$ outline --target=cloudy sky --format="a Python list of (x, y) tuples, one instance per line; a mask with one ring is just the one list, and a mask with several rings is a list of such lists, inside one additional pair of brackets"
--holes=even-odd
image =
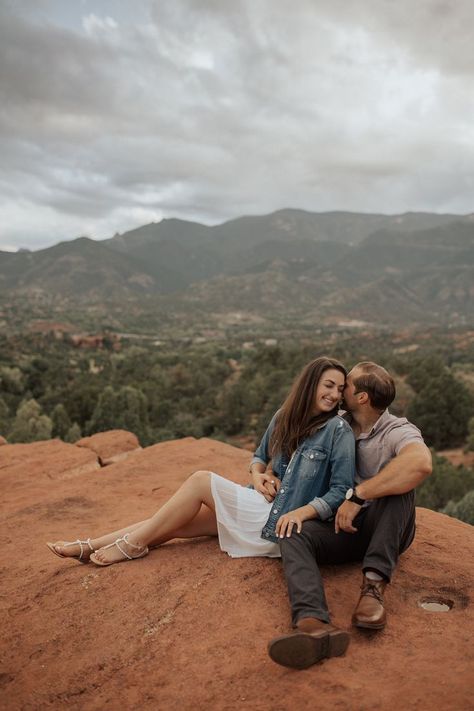
[(152, 221), (173, 216), (212, 224), (245, 214), (263, 214), (286, 206), (314, 211), (343, 210), (392, 213), (416, 210), (467, 214), (474, 211), (474, 2), (467, 0), (134, 0), (0, 0), (0, 249), (39, 248), (83, 234), (100, 239)]

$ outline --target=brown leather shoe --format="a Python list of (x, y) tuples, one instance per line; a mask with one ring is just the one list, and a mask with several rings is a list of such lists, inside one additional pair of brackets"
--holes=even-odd
[(297, 669), (305, 669), (323, 659), (344, 654), (351, 638), (348, 633), (331, 625), (314, 618), (304, 618), (297, 623), (297, 631), (276, 638), (270, 641), (268, 647), (268, 652), (272, 660), (284, 666)]
[(361, 587), (361, 592), (359, 600), (352, 617), (352, 624), (359, 628), (372, 629), (382, 629), (386, 623), (386, 614), (383, 602), (383, 595), (387, 582), (370, 580), (364, 575)]

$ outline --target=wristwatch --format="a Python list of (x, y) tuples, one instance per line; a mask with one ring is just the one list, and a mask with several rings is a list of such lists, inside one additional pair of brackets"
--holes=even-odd
[(349, 501), (353, 502), (361, 506), (365, 503), (365, 499), (363, 499), (356, 495), (355, 489), (353, 488), (349, 488), (346, 493), (345, 495), (345, 499)]

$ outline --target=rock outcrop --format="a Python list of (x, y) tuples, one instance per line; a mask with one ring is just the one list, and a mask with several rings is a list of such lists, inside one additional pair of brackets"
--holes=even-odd
[(124, 430), (112, 430), (107, 432), (95, 434), (91, 436), (83, 438), (76, 442), (76, 446), (87, 448), (96, 453), (101, 466), (107, 466), (116, 462), (121, 461), (129, 456), (131, 452), (137, 451), (141, 449), (137, 436)]
[[(403, 558), (386, 596), (389, 619), (385, 630), (376, 634), (353, 630), (351, 644), (344, 657), (327, 660), (305, 671), (287, 670), (273, 663), (266, 654), (267, 640), (289, 629), (289, 608), (280, 562), (274, 559), (232, 559), (220, 551), (215, 538), (175, 541), (151, 552), (147, 558), (102, 569), (52, 556), (44, 541), (94, 536), (147, 517), (196, 469), (211, 469), (242, 483), (246, 482), (249, 452), (212, 440), (187, 438), (138, 450), (128, 434), (105, 433), (89, 438), (89, 447), (63, 444), (57, 440), (26, 445), (3, 445), (0, 450), (0, 479), (2, 490), (1, 610), (2, 614), (0, 696), (5, 709), (139, 709), (242, 709), (288, 711), (296, 709), (387, 710), (393, 709), (462, 711), (472, 707), (473, 661), (473, 619), (470, 589), (472, 585), (474, 528), (443, 515), (419, 508), (417, 539)], [(323, 572), (334, 623), (348, 628), (360, 581), (358, 565), (326, 567)], [(453, 609), (446, 613), (428, 612), (418, 604), (428, 596), (450, 601)], [(98, 461), (131, 451), (127, 459), (102, 467)]]

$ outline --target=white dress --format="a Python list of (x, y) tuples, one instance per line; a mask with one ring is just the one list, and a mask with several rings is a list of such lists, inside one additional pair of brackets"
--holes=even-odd
[(226, 552), (232, 557), (249, 557), (257, 556), (280, 557), (279, 544), (261, 538), (261, 532), (270, 514), (271, 504), (258, 492), (230, 481), (212, 472), (211, 477), (211, 489), (215, 504), (219, 544), (221, 549)]

